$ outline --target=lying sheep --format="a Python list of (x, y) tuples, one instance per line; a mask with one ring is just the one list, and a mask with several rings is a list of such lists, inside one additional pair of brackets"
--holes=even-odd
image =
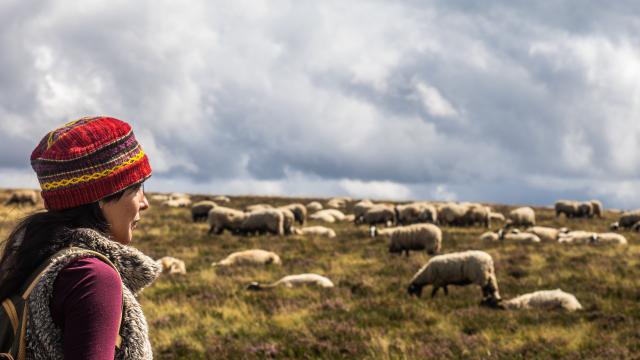
[(343, 198), (333, 198), (327, 201), (327, 207), (337, 209), (346, 207), (347, 200), (346, 200)]
[(430, 256), (440, 251), (442, 240), (442, 231), (436, 225), (430, 224), (414, 224), (403, 227), (396, 228), (391, 234), (391, 239), (389, 247), (389, 253), (401, 253), (404, 251), (406, 256), (409, 256), (409, 252), (412, 251), (425, 250)]
[(228, 203), (231, 201), (229, 197), (222, 195), (217, 195), (219, 196), (215, 196), (213, 199), (214, 202), (224, 203)]
[(282, 286), (289, 288), (291, 288), (295, 286), (308, 285), (318, 286), (324, 288), (330, 288), (334, 287), (333, 281), (323, 276), (316, 274), (308, 273), (306, 274), (290, 275), (286, 276), (271, 284), (261, 284), (257, 282), (252, 282), (247, 287), (248, 290), (259, 290)]
[(569, 230), (566, 228), (562, 228), (558, 229), (549, 227), (537, 226), (526, 228), (526, 232), (534, 234), (538, 236), (542, 242), (557, 242), (559, 238), (561, 233), (567, 233)]
[(170, 199), (165, 201), (160, 204), (164, 206), (175, 208), (180, 208), (189, 207), (191, 204), (191, 200), (188, 198), (172, 198)]
[(193, 204), (191, 208), (192, 219), (194, 222), (207, 221), (209, 211), (218, 205), (214, 201), (204, 200), (204, 201), (200, 201)]
[(321, 221), (329, 223), (335, 223), (336, 219), (328, 213), (323, 213), (319, 212), (311, 215), (308, 217), (312, 220)]
[(484, 233), (480, 236), (480, 240), (482, 241), (489, 242), (496, 242), (500, 240), (500, 236), (498, 233), (489, 231)]
[(324, 209), (317, 212), (309, 216), (310, 219), (324, 221), (324, 222), (333, 223), (337, 221), (344, 221), (346, 217), (342, 212), (336, 209)]
[(503, 224), (506, 220), (504, 215), (500, 213), (494, 212), (490, 212), (489, 215), (489, 219), (490, 223), (497, 222), (503, 222)]
[(244, 212), (250, 212), (258, 210), (269, 209), (273, 208), (273, 206), (269, 204), (263, 203), (259, 203), (261, 204), (254, 204), (246, 206), (244, 210), (246, 211)]
[(541, 239), (535, 234), (527, 232), (521, 232), (517, 231), (509, 232), (501, 230), (498, 233), (498, 234), (501, 241), (513, 242), (522, 243), (540, 243)]
[(244, 212), (231, 208), (216, 206), (210, 210), (208, 215), (209, 233), (220, 234), (225, 230), (227, 230), (233, 233), (238, 233), (243, 222), (246, 216)]
[(10, 205), (15, 204), (20, 206), (26, 204), (32, 205), (36, 205), (38, 200), (38, 193), (33, 190), (18, 190), (11, 193), (10, 197), (5, 201), (4, 205)]
[(559, 243), (565, 243), (586, 244), (593, 243), (597, 240), (597, 235), (595, 232), (591, 232), (580, 230), (570, 231), (569, 232), (560, 234), (558, 240)]
[(299, 203), (294, 203), (281, 207), (287, 209), (293, 212), (295, 219), (300, 225), (304, 225), (307, 215), (307, 208), (303, 205)]
[(336, 233), (333, 229), (322, 226), (312, 226), (310, 227), (304, 227), (299, 229), (295, 229), (295, 234), (300, 235), (307, 235), (320, 236), (330, 238), (336, 238)]
[(628, 243), (627, 239), (623, 235), (615, 233), (607, 232), (609, 233), (601, 233), (597, 234), (595, 244), (620, 245), (627, 245)]
[(435, 256), (432, 258), (414, 275), (408, 288), (408, 294), (421, 297), (422, 288), (427, 285), (433, 285), (431, 297), (434, 297), (440, 288), (444, 288), (445, 295), (448, 295), (447, 285), (463, 285), (476, 284), (480, 286), (482, 290), (482, 304), (493, 304), (498, 302), (500, 298), (495, 272), (493, 260), (489, 254), (482, 251), (472, 250), (470, 251), (458, 252)]
[(501, 302), (499, 306), (506, 309), (520, 309), (565, 310), (570, 312), (583, 309), (582, 307), (574, 295), (565, 292), (560, 289), (556, 289), (554, 290), (543, 290), (521, 295), (515, 298)]
[(535, 225), (535, 214), (534, 210), (530, 207), (521, 207), (511, 211), (507, 216), (508, 220), (506, 222), (505, 227), (516, 226), (522, 226), (526, 227)]
[(377, 204), (367, 210), (361, 218), (361, 222), (370, 226), (373, 225), (383, 224), (387, 226), (390, 226), (396, 223), (396, 213), (394, 207), (384, 204)]
[(323, 207), (321, 203), (316, 201), (312, 201), (306, 205), (307, 210), (310, 211), (317, 211), (323, 209)]
[(218, 262), (214, 262), (210, 265), (214, 267), (221, 266), (248, 265), (267, 265), (271, 264), (278, 265), (282, 264), (280, 257), (276, 253), (260, 249), (252, 249), (232, 253), (222, 260)]
[[(284, 235), (285, 216), (283, 210), (272, 209), (265, 209), (261, 210), (258, 210), (246, 213), (244, 220), (240, 225), (239, 232), (246, 235), (253, 234), (257, 234), (259, 235), (267, 233), (275, 235)], [(290, 218), (293, 218), (292, 213)]]
[(165, 256), (155, 261), (161, 266), (162, 274), (171, 274), (169, 275), (178, 274), (186, 274), (186, 267), (184, 261), (170, 256)]

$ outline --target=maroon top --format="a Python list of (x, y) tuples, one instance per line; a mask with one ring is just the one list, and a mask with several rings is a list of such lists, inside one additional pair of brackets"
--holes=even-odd
[(115, 353), (115, 345), (122, 309), (122, 283), (116, 270), (98, 258), (92, 257), (74, 260), (59, 272), (54, 283), (53, 294), (50, 310), (55, 325), (63, 330), (63, 350), (65, 359), (114, 359)]

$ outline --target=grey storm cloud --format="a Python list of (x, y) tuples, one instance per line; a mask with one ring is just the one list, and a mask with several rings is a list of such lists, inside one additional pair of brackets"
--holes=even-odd
[[(107, 114), (130, 121), (151, 158), (157, 189), (309, 195), (351, 194), (355, 196), (413, 198), (451, 198), (512, 203), (548, 204), (559, 197), (597, 197), (614, 206), (633, 207), (640, 199), (634, 188), (640, 173), (640, 82), (639, 5), (630, 1), (604, 5), (599, 2), (560, 1), (551, 3), (497, 1), (365, 1), (191, 2), (187, 5), (168, 1), (111, 2), (14, 1), (0, 3), (0, 39), (2, 48), (0, 82), (0, 173), (28, 168), (28, 154), (45, 132), (67, 121), (88, 114)], [(4, 176), (4, 186), (14, 184)]]

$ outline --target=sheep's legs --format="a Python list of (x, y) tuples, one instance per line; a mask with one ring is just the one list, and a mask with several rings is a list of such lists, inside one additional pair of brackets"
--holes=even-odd
[(448, 289), (446, 285), (443, 287), (445, 296), (448, 296)]
[(439, 289), (439, 287), (435, 287), (434, 285), (431, 295), (432, 299), (436, 294)]

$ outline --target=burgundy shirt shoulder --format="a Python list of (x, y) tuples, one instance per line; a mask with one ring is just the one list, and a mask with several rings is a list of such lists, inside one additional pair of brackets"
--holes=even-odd
[(50, 306), (50, 311), (55, 325), (63, 330), (63, 350), (65, 359), (114, 359), (115, 353), (115, 344), (122, 311), (122, 283), (116, 270), (106, 263), (96, 257), (89, 257), (72, 261), (59, 272), (54, 283), (53, 296)]

